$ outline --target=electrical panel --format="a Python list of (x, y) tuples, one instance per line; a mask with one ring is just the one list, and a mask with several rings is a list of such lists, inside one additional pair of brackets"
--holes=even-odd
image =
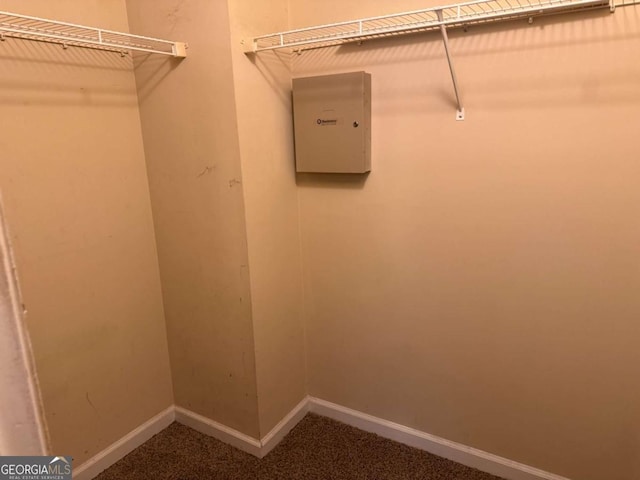
[(371, 171), (371, 75), (364, 72), (349, 73), (293, 79), (293, 98), (296, 172), (337, 173), (365, 173)]

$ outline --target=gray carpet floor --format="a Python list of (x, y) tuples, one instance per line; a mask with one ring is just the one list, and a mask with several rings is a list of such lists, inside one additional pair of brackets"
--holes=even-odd
[(98, 476), (96, 480), (232, 480), (249, 479), (270, 480), (274, 479), (289, 480), (398, 480), (403, 479), (438, 480), (502, 480), (494, 476), (383, 438), (317, 415), (308, 414), (285, 438), (278, 446), (262, 459), (258, 459), (212, 438), (180, 424), (174, 423)]

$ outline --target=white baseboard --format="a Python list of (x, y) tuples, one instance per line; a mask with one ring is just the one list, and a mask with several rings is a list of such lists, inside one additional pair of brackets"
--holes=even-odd
[(181, 407), (176, 406), (175, 411), (176, 415), (175, 420), (180, 423), (235, 447), (239, 449), (260, 458), (261, 442), (254, 438), (201, 415)]
[(569, 479), (471, 447), (451, 441), (414, 429), (313, 397), (308, 397), (309, 404), (308, 410), (312, 412), (378, 435), (431, 453), (500, 477), (510, 480), (569, 480)]
[(308, 412), (308, 397), (306, 397), (291, 410), (263, 439), (259, 440), (198, 414), (181, 407), (176, 407), (176, 421), (255, 456), (261, 458), (270, 452)]
[(102, 451), (73, 470), (73, 480), (90, 480), (111, 466), (155, 435), (169, 426), (172, 422), (176, 421), (257, 457), (262, 458), (273, 449), (306, 414), (308, 410), (308, 398), (305, 398), (274, 427), (261, 441), (182, 407), (172, 406), (152, 418)]
[(175, 420), (175, 413), (174, 406), (172, 405), (132, 431), (105, 449), (76, 468), (73, 468), (73, 476), (74, 480), (89, 480), (95, 477), (132, 451), (144, 443), (156, 434), (168, 427)]
[(267, 454), (276, 446), (277, 446), (284, 437), (302, 420), (309, 410), (309, 397), (305, 397), (292, 409), (290, 413), (285, 416), (261, 441), (260, 459)]
[(381, 436), (431, 453), (509, 480), (569, 480), (568, 478), (557, 475), (474, 448), (354, 410), (346, 407), (313, 397), (307, 397), (297, 404), (261, 441), (182, 407), (172, 406), (163, 411), (74, 470), (73, 480), (90, 480), (171, 424), (174, 420), (259, 458), (263, 457), (273, 449), (309, 411)]

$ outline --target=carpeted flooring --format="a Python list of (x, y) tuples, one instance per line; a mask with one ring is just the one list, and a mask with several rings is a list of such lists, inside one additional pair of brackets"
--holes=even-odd
[(285, 438), (282, 442), (263, 459), (258, 459), (176, 422), (98, 476), (96, 480), (232, 480), (249, 479), (270, 480), (274, 479), (289, 480), (401, 480), (409, 479), (432, 480), (500, 480), (499, 478), (430, 454), (383, 438), (317, 415), (308, 414)]

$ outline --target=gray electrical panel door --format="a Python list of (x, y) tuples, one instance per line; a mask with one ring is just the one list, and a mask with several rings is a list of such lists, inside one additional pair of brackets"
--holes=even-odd
[(351, 73), (293, 79), (293, 96), (296, 172), (347, 173), (364, 173), (371, 170), (371, 75), (364, 72)]

